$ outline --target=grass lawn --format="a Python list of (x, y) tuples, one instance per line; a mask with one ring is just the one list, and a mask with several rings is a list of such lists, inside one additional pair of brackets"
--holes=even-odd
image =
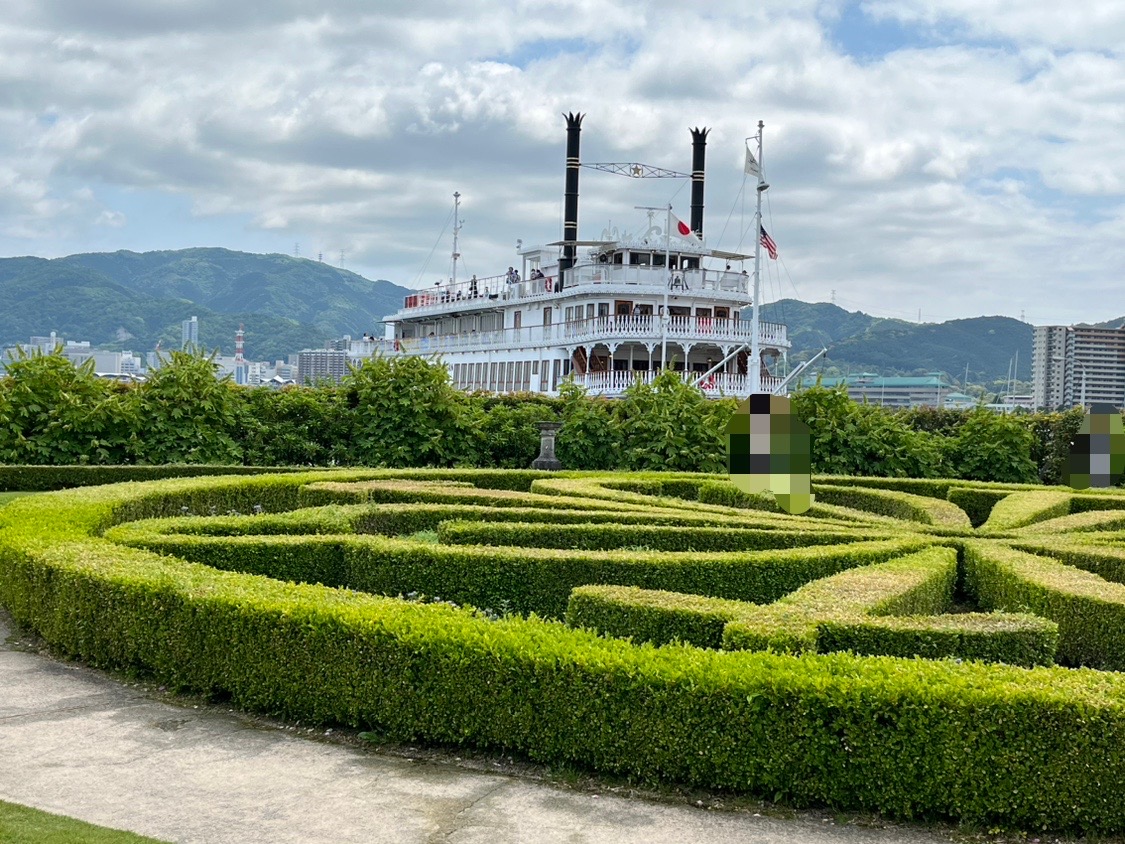
[(14, 804), (0, 801), (0, 842), (7, 844), (142, 844), (146, 842), (159, 842), (155, 839), (92, 825), (87, 823)]

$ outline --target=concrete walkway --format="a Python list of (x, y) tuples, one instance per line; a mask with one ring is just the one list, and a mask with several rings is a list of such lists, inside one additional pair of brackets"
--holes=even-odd
[(806, 814), (787, 820), (576, 790), (528, 778), (469, 769), (454, 762), (415, 761), (351, 746), (299, 737), (284, 728), (265, 726), (249, 716), (211, 707), (173, 705), (97, 671), (51, 659), (13, 646), (8, 616), (0, 608), (0, 799), (170, 841), (215, 843), (416, 842), (567, 842), (724, 843), (757, 844), (935, 844), (951, 837), (926, 830), (837, 825), (830, 814)]

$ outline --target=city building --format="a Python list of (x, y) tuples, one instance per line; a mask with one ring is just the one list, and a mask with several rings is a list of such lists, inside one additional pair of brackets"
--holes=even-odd
[(1036, 408), (1053, 409), (1063, 406), (1064, 400), (1066, 335), (1068, 330), (1067, 326), (1034, 326), (1032, 354), (1032, 393), (1033, 403)]
[(1084, 326), (1036, 326), (1034, 335), (1032, 365), (1033, 401), (1036, 408), (1050, 410), (1089, 406), (1094, 403), (1107, 403), (1117, 407), (1125, 406), (1125, 327), (1107, 328)]
[[(821, 386), (832, 388), (843, 385), (851, 399), (857, 402), (894, 408), (925, 407), (945, 408), (948, 399), (952, 399), (952, 407), (957, 409), (975, 405), (975, 401), (961, 393), (955, 393), (953, 385), (948, 381), (943, 373), (934, 372), (925, 376), (905, 377), (885, 377), (872, 373), (863, 373), (842, 378), (821, 378), (819, 382)], [(797, 389), (805, 389), (818, 383), (816, 379), (806, 378), (799, 382)], [(967, 405), (966, 400), (973, 404)]]
[(192, 316), (189, 320), (182, 321), (181, 348), (195, 347), (199, 347), (199, 324), (196, 316)]
[(341, 349), (308, 349), (298, 352), (297, 377), (297, 384), (314, 384), (322, 380), (330, 380), (338, 383), (348, 372), (349, 354), (347, 350)]

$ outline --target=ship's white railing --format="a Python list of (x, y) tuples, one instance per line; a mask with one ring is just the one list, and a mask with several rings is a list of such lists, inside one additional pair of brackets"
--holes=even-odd
[(582, 289), (621, 288), (613, 291), (614, 295), (643, 289), (646, 294), (662, 293), (665, 287), (675, 295), (703, 292), (748, 293), (749, 279), (745, 273), (725, 270), (693, 269), (672, 271), (671, 276), (664, 267), (644, 265), (585, 264), (574, 267), (567, 275), (565, 289), (558, 284), (557, 274), (511, 283), (506, 273), (452, 284), (439, 284), (405, 297), (403, 309), (412, 313), (443, 312), (455, 306), (485, 305), (491, 302), (536, 301)]
[(567, 288), (588, 285), (618, 284), (635, 285), (657, 290), (667, 287), (674, 292), (688, 292), (700, 290), (714, 291), (718, 290), (741, 293), (748, 293), (749, 277), (745, 273), (727, 270), (715, 270), (702, 268), (681, 270), (674, 270), (670, 273), (663, 266), (606, 264), (595, 263), (576, 266), (569, 275), (566, 282)]
[[(575, 346), (595, 343), (624, 342), (659, 343), (663, 336), (660, 316), (637, 315), (633, 316), (606, 316), (553, 324), (549, 326), (533, 326), (385, 341), (382, 350), (386, 353), (429, 354), (448, 351), (484, 350), (533, 346)], [(729, 345), (749, 343), (751, 336), (751, 322), (746, 320), (731, 320), (692, 316), (675, 316), (668, 319), (667, 340), (678, 343)], [(760, 322), (760, 338), (762, 346), (784, 348), (788, 346), (786, 325)]]
[[(659, 371), (615, 371), (611, 372), (594, 372), (587, 375), (575, 375), (575, 382), (587, 389), (589, 393), (596, 395), (614, 396), (619, 395), (638, 381), (649, 385), (659, 375)], [(718, 397), (723, 396), (743, 398), (750, 394), (750, 380), (748, 374), (716, 373), (701, 381), (697, 386), (709, 397)], [(764, 374), (760, 379), (760, 392), (771, 393), (780, 386), (782, 379)], [(677, 372), (679, 376), (690, 383), (694, 383), (701, 373), (691, 372)]]
[(508, 285), (506, 273), (478, 279), (474, 276), (468, 280), (452, 283), (440, 283), (428, 290), (422, 290), (404, 297), (404, 310), (430, 309), (440, 310), (454, 302), (463, 304), (479, 300), (487, 302), (490, 298), (495, 299), (501, 291), (507, 289)]

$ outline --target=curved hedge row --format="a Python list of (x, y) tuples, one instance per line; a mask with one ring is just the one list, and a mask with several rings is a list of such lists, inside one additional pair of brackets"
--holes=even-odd
[[(809, 585), (807, 595), (824, 587), (810, 581), (846, 570), (863, 580), (853, 555), (862, 548), (868, 563), (887, 562), (933, 543), (934, 537), (904, 522), (896, 539), (790, 550), (701, 554), (458, 546), (353, 532), (382, 507), (403, 508), (403, 502), (274, 515), (306, 505), (304, 486), (326, 480), (322, 473), (284, 476), (188, 479), (70, 491), (17, 500), (0, 510), (0, 603), (56, 646), (95, 664), (139, 667), (175, 686), (228, 693), (237, 705), (310, 721), (376, 727), (395, 737), (490, 746), (631, 776), (765, 795), (791, 803), (870, 808), (903, 818), (934, 815), (1032, 828), (1125, 830), (1125, 677), (1113, 672), (836, 654), (793, 655), (636, 644), (534, 617), (493, 618), (467, 607), (404, 601), (367, 592), (431, 591), (424, 583), (494, 596), (527, 596), (561, 614), (574, 586), (616, 582), (764, 602)], [(523, 476), (518, 480), (448, 472), (442, 478), (530, 490), (573, 512), (614, 510), (605, 504), (757, 518), (762, 514), (678, 498), (662, 486), (657, 495), (611, 488), (612, 478)], [(970, 584), (983, 595), (1029, 573), (1016, 571), (1023, 557), (999, 541), (974, 540), (968, 527), (962, 536), (940, 540), (963, 547)], [(898, 610), (935, 609), (949, 589), (951, 552), (937, 551), (940, 587), (923, 578)], [(832, 516), (804, 520), (810, 531), (842, 518), (883, 529), (889, 519), (836, 507)], [(880, 635), (902, 642), (911, 622), (879, 618)], [(824, 635), (853, 637), (849, 646), (860, 650), (877, 635), (827, 626)], [(352, 471), (331, 475), (332, 482), (386, 481), (390, 474)], [(1061, 602), (1059, 652), (1064, 654), (1073, 603)], [(418, 506), (482, 506), (476, 489), (465, 498)], [(436, 480), (432, 474), (400, 473), (403, 478)], [(1115, 609), (1099, 623), (1117, 625)], [(124, 523), (163, 516), (168, 522)], [(303, 525), (316, 535), (291, 534)], [(258, 519), (262, 533), (244, 527)]]

